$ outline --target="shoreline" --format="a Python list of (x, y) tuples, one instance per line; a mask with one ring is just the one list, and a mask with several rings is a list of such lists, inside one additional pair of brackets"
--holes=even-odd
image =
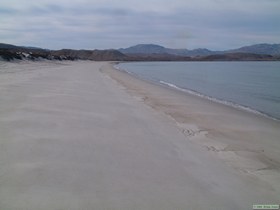
[(251, 107), (242, 105), (234, 102), (221, 99), (209, 96), (193, 90), (187, 89), (182, 88), (175, 85), (171, 83), (168, 83), (164, 81), (160, 81), (161, 84), (168, 86), (179, 91), (185, 92), (185, 93), (189, 94), (209, 100), (217, 103), (220, 104), (234, 108), (238, 110), (239, 110), (255, 114), (272, 120), (280, 122), (280, 119), (276, 118), (258, 110), (254, 109)]
[(197, 91), (185, 88), (178, 87), (177, 85), (164, 81), (155, 81), (147, 79), (144, 78), (136, 74), (137, 73), (130, 72), (124, 69), (121, 69), (118, 65), (121, 63), (131, 63), (129, 62), (115, 62), (113, 66), (114, 69), (124, 72), (133, 76), (139, 79), (153, 84), (158, 85), (170, 88), (184, 93), (189, 94), (208, 100), (227, 106), (243, 111), (251, 113), (270, 119), (275, 121), (280, 122), (280, 118), (277, 118), (264, 112), (258, 110), (251, 107), (247, 106), (223, 99), (221, 99), (206, 95)]
[(136, 75), (128, 73), (125, 71), (114, 68), (115, 63), (112, 63), (101, 70), (106, 73), (113, 79), (117, 81), (133, 97), (157, 111), (164, 114), (172, 120), (186, 137), (193, 143), (199, 145), (207, 151), (225, 162), (231, 167), (236, 169), (242, 174), (259, 178), (274, 187), (276, 191), (280, 193), (280, 183), (275, 181), (280, 179), (280, 145), (279, 141), (280, 137), (280, 122), (271, 118), (250, 112), (220, 103), (186, 92), (177, 90), (174, 88), (158, 84), (152, 81), (148, 81)]

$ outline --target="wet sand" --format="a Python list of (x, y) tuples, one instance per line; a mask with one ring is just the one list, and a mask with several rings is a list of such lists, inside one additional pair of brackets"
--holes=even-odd
[(265, 118), (224, 106), (170, 89), (145, 82), (113, 69), (111, 64), (106, 62), (66, 62), (54, 63), (48, 62), (4, 63), (0, 65), (0, 209), (26, 209), (30, 210), (61, 209), (123, 209), (169, 209), (252, 209), (253, 204), (261, 203), (278, 204), (280, 191), (279, 173), (280, 129), (279, 123)]

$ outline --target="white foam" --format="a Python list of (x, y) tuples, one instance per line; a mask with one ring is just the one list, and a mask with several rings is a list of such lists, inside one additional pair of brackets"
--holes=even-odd
[(201, 97), (215, 102), (218, 103), (222, 104), (236, 108), (240, 110), (242, 110), (256, 114), (269, 118), (275, 120), (279, 120), (277, 119), (272, 117), (266, 114), (259, 111), (253, 109), (249, 107), (245, 106), (232, 102), (215, 98), (210, 96), (205, 95), (195, 91), (187, 89), (182, 88), (175, 85), (174, 84), (163, 81), (158, 81), (162, 84), (172, 88), (176, 89), (180, 91), (187, 92), (187, 93)]
[[(199, 97), (204, 98), (211, 101), (232, 107), (236, 108), (237, 109), (245, 111), (259, 115), (264, 117), (278, 121), (280, 120), (278, 119), (261, 112), (246, 106), (242, 105), (232, 102), (220, 99), (205, 95), (196, 91), (179, 87), (171, 83), (169, 83), (165, 81), (157, 81), (161, 84), (177, 90), (191, 94)], [(120, 71), (122, 71), (141, 79), (150, 81), (151, 82), (156, 82), (154, 81), (143, 78), (137, 74), (130, 72), (127, 70), (119, 67), (118, 64), (113, 66), (115, 67), (114, 68)]]
[(117, 65), (119, 64), (117, 64), (112, 67), (116, 68), (114, 69), (121, 70), (119, 66)]

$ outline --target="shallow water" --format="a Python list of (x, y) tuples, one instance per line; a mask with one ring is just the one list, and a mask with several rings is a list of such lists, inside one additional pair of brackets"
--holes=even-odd
[(118, 68), (136, 74), (142, 78), (170, 86), (181, 90), (190, 92), (212, 100), (252, 111), (260, 114), (264, 114), (275, 119), (280, 119), (280, 62), (136, 62), (132, 63), (122, 63), (118, 65)]

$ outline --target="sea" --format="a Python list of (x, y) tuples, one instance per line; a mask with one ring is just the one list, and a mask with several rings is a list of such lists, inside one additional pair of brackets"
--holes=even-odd
[(239, 62), (229, 61), (231, 62), (141, 62), (121, 63), (116, 66), (116, 68), (150, 81), (192, 94), (214, 101), (221, 103), (271, 118), (275, 120), (280, 120), (280, 62), (262, 62), (258, 61), (250, 62), (245, 61)]

